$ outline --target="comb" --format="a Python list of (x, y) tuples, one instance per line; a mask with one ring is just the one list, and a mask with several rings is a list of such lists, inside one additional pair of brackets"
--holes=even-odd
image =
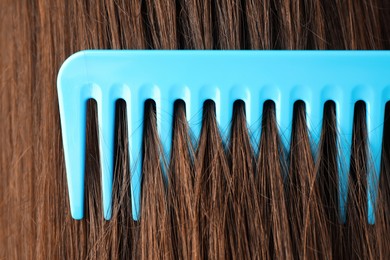
[(216, 118), (222, 132), (228, 129), (231, 120), (234, 101), (241, 100), (245, 102), (247, 124), (253, 134), (253, 143), (258, 145), (261, 132), (260, 122), (264, 101), (272, 100), (275, 104), (276, 116), (284, 147), (289, 149), (294, 102), (300, 100), (306, 104), (307, 124), (314, 147), (319, 144), (324, 104), (327, 100), (335, 102), (337, 123), (339, 152), (338, 156), (339, 166), (339, 206), (341, 222), (346, 220), (345, 208), (348, 188), (348, 174), (350, 166), (354, 105), (357, 101), (364, 101), (366, 105), (369, 146), (371, 152), (374, 170), (369, 172), (367, 197), (368, 222), (372, 224), (375, 220), (374, 211), (380, 168), (385, 104), (390, 98), (390, 52), (384, 51), (169, 51), (91, 50), (75, 53), (66, 60), (59, 71), (58, 80), (58, 93), (65, 161), (71, 212), (73, 219), (83, 219), (84, 196), (85, 144), (86, 108), (88, 99), (96, 99), (98, 111), (99, 137), (104, 218), (110, 220), (112, 212), (111, 208), (114, 160), (114, 148), (115, 104), (118, 99), (123, 99), (127, 105), (129, 154), (131, 178), (132, 215), (134, 220), (139, 220), (142, 175), (141, 171), (142, 131), (144, 102), (150, 98), (156, 102), (157, 126), (165, 154), (170, 155), (174, 102), (179, 99), (185, 101), (187, 119), (191, 130), (196, 138), (200, 136), (203, 103), (207, 100), (214, 100), (216, 108)]

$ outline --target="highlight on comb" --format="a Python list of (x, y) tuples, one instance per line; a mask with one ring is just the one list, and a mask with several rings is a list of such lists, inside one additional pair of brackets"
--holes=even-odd
[[(390, 80), (387, 75), (390, 70), (390, 52), (382, 51), (247, 51), (123, 51), (92, 50), (76, 53), (64, 62), (58, 76), (58, 92), (64, 151), (72, 217), (80, 220), (84, 214), (84, 173), (86, 101), (91, 98), (95, 99), (98, 107), (99, 138), (103, 203), (103, 213), (106, 220), (111, 218), (114, 152), (115, 101), (122, 98), (127, 105), (129, 154), (132, 215), (134, 220), (138, 220), (141, 208), (142, 150), (142, 129), (145, 100), (152, 99), (156, 105), (156, 126), (162, 145), (162, 157), (169, 157), (171, 151), (174, 102), (179, 99), (185, 103), (189, 128), (196, 140), (200, 138), (203, 105), (206, 100), (213, 100), (215, 107), (215, 118), (221, 134), (222, 141), (226, 142), (235, 100), (242, 100), (245, 107), (245, 120), (253, 136), (252, 145), (257, 145), (262, 134), (259, 120), (263, 112), (263, 104), (269, 99), (275, 104), (275, 116), (284, 150), (290, 149), (294, 102), (299, 100), (305, 104), (307, 128), (314, 148), (319, 145), (324, 106), (327, 101), (334, 101), (335, 107), (339, 149), (338, 162), (338, 180), (340, 221), (345, 222), (352, 136), (354, 103), (364, 101), (367, 108), (367, 128), (370, 152), (372, 152), (375, 178), (369, 176), (367, 195), (367, 217), (369, 223), (374, 223), (377, 182), (380, 171), (384, 113), (385, 104), (390, 98)], [(170, 171), (163, 171), (164, 175)]]

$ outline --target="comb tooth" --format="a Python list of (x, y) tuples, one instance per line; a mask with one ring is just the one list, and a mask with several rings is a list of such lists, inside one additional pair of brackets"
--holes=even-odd
[[(229, 138), (230, 128), (230, 124), (232, 119), (234, 102), (235, 100), (233, 96), (227, 91), (221, 91), (218, 87), (218, 95), (216, 95), (215, 99), (212, 99), (215, 101), (216, 113), (217, 120), (219, 127), (221, 137), (223, 141), (223, 142), (227, 142), (228, 138)], [(225, 87), (221, 88), (224, 89)]]
[(84, 173), (85, 165), (86, 113), (88, 95), (75, 91), (69, 86), (63, 83), (62, 88), (58, 89), (60, 97), (59, 99), (61, 116), (62, 133), (68, 186), (71, 214), (74, 219), (83, 219), (84, 195)]
[[(168, 93), (162, 93), (160, 105), (157, 109), (157, 122), (159, 133), (160, 138), (164, 155), (165, 153), (165, 158), (169, 159), (170, 155), (172, 140), (172, 134), (174, 107), (174, 100), (169, 97)], [(167, 180), (167, 174), (165, 170), (163, 170), (165, 180)]]
[(311, 103), (306, 105), (307, 120), (308, 130), (310, 134), (310, 138), (312, 147), (312, 153), (313, 151), (315, 161), (317, 161), (318, 155), (318, 148), (320, 140), (321, 135), (322, 123), (323, 111), (324, 103), (320, 101), (316, 102), (315, 103), (312, 99)]
[[(247, 116), (247, 118), (248, 126), (250, 131), (251, 137), (251, 141), (254, 151), (257, 151), (260, 140), (261, 132), (261, 119), (263, 107), (263, 102), (258, 98), (260, 94), (257, 88), (252, 88), (249, 94), (249, 104), (245, 106), (247, 107), (246, 113), (250, 115), (249, 119)], [(259, 100), (260, 102), (257, 101)]]
[(112, 198), (112, 185), (114, 166), (114, 139), (115, 117), (115, 111), (116, 97), (107, 91), (106, 90), (101, 99), (102, 100), (98, 100), (99, 135), (100, 152), (101, 170), (102, 189), (103, 205), (103, 214), (105, 219), (107, 220), (111, 219), (112, 209), (111, 210)]
[(367, 102), (367, 127), (369, 142), (369, 146), (373, 161), (374, 165), (374, 169), (368, 171), (368, 188), (367, 192), (368, 200), (368, 222), (373, 225), (375, 221), (375, 210), (374, 210), (377, 192), (378, 183), (380, 171), (383, 129), (384, 109), (384, 105), (380, 106), (380, 102)]
[(189, 127), (190, 133), (195, 140), (198, 140), (200, 135), (202, 120), (202, 115), (203, 103), (200, 99), (199, 91), (192, 91), (191, 94), (191, 98), (186, 105), (186, 114)]
[(354, 104), (345, 98), (342, 102), (336, 102), (336, 113), (338, 133), (338, 143), (339, 147), (338, 160), (339, 184), (339, 201), (340, 219), (343, 224), (346, 220), (346, 206), (348, 191), (348, 181), (350, 166), (351, 149), (353, 126), (353, 114)]
[[(208, 93), (209, 99), (213, 100), (215, 104), (215, 114), (217, 123), (219, 127), (220, 134), (223, 141), (225, 141), (228, 133), (227, 131), (229, 123), (230, 123), (229, 119), (231, 118), (232, 109), (228, 109), (233, 105), (227, 102), (226, 92), (221, 93), (220, 88), (218, 87), (210, 86), (208, 90)], [(222, 104), (224, 104), (223, 108), (227, 110), (221, 113)]]
[(292, 126), (292, 120), (293, 112), (292, 114), (293, 108), (294, 100), (291, 100), (289, 96), (287, 94), (286, 96), (282, 95), (281, 100), (278, 102), (275, 101), (276, 109), (276, 116), (279, 127), (280, 134), (281, 138), (284, 148), (288, 150), (290, 149), (290, 145)]

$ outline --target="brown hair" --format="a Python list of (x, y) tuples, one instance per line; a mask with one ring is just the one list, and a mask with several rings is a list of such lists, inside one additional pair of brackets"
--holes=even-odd
[[(313, 150), (306, 124), (305, 104), (300, 102), (295, 103), (291, 147), (283, 147), (275, 116), (275, 104), (271, 101), (265, 102), (262, 118), (257, 124), (262, 130), (259, 144), (253, 145), (245, 120), (245, 105), (241, 100), (234, 103), (232, 123), (227, 135), (221, 134), (216, 121), (213, 101), (204, 102), (202, 130), (198, 141), (193, 137), (187, 124), (184, 101), (175, 102), (172, 150), (168, 156), (163, 153), (157, 131), (154, 101), (145, 103), (142, 167), (142, 207), (139, 221), (132, 221), (129, 183), (132, 170), (128, 165), (126, 105), (122, 100), (117, 102), (115, 164), (112, 220), (106, 222), (102, 216), (96, 102), (88, 102), (86, 171), (85, 218), (79, 222), (70, 218), (62, 147), (56, 88), (56, 75), (61, 64), (70, 54), (83, 49), (295, 49), (390, 49), (390, 2), (377, 0), (316, 0), (312, 1), (300, 0), (188, 0), (184, 1), (164, 0), (119, 0), (81, 1), (39, 0), (23, 1), (3, 0), (0, 5), (0, 230), (1, 258), (21, 259), (94, 258), (251, 258), (260, 259), (283, 258), (385, 258), (389, 255), (390, 223), (386, 215), (390, 209), (389, 160), (389, 120), (385, 124), (382, 161), (375, 225), (367, 224), (366, 202), (367, 174), (371, 170), (368, 147), (364, 103), (356, 103), (346, 223), (339, 222), (337, 152), (338, 152), (335, 104), (330, 101), (325, 104), (322, 134), (318, 150)], [(387, 105), (386, 119), (390, 110)]]

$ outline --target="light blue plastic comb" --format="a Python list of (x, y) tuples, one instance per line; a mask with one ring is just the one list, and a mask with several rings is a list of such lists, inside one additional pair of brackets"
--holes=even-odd
[(135, 220), (139, 218), (141, 191), (141, 155), (143, 112), (145, 99), (153, 99), (156, 103), (158, 129), (165, 152), (168, 156), (170, 152), (174, 101), (181, 98), (185, 103), (189, 125), (195, 137), (199, 137), (202, 118), (201, 112), (204, 101), (210, 99), (215, 102), (217, 120), (222, 131), (227, 130), (231, 120), (234, 100), (241, 100), (245, 102), (248, 123), (254, 136), (254, 142), (258, 144), (260, 136), (260, 126), (263, 104), (266, 100), (274, 100), (276, 107), (276, 115), (285, 147), (289, 149), (294, 101), (301, 100), (306, 103), (307, 122), (313, 143), (319, 144), (324, 103), (329, 100), (335, 101), (339, 136), (339, 181), (341, 221), (345, 221), (345, 205), (347, 197), (349, 164), (353, 121), (354, 104), (360, 100), (366, 102), (369, 143), (375, 168), (369, 175), (368, 204), (368, 223), (375, 223), (374, 206), (380, 167), (385, 103), (390, 99), (390, 52), (384, 51), (128, 51), (91, 50), (79, 52), (68, 58), (61, 68), (58, 77), (58, 91), (66, 169), (72, 217), (76, 219), (83, 219), (84, 195), (84, 176), (86, 109), (88, 99), (93, 98), (97, 101), (102, 178), (104, 218), (111, 219), (112, 187), (114, 162), (114, 130), (115, 104), (118, 99), (123, 99), (127, 104), (131, 178), (132, 213)]

